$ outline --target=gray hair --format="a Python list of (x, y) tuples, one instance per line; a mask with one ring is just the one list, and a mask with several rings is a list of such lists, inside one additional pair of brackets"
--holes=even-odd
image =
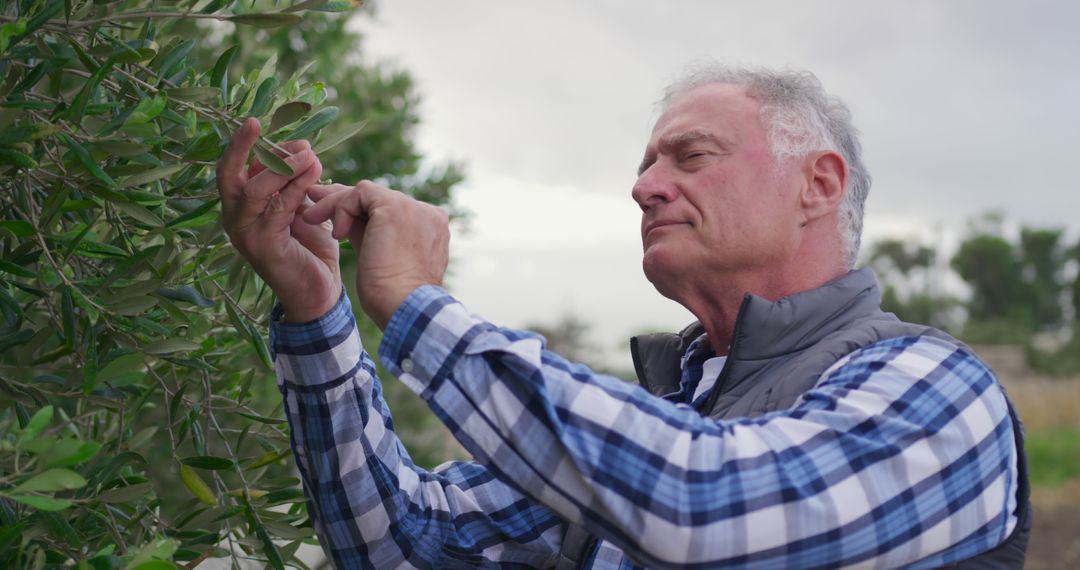
[(844, 198), (839, 209), (839, 231), (848, 266), (853, 268), (859, 251), (865, 202), (872, 179), (863, 162), (858, 133), (852, 123), (850, 110), (844, 103), (826, 93), (820, 82), (811, 72), (732, 67), (713, 63), (696, 68), (666, 89), (661, 104), (665, 109), (679, 96), (697, 87), (712, 84), (725, 84), (745, 87), (748, 95), (761, 102), (760, 121), (766, 131), (774, 157), (780, 160), (803, 157), (812, 152), (829, 149), (840, 154), (846, 161), (849, 171)]

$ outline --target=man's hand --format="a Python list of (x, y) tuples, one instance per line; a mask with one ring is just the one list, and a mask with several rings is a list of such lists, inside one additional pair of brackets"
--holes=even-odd
[(328, 225), (306, 222), (299, 216), (313, 203), (306, 197), (308, 188), (321, 177), (322, 167), (307, 141), (291, 141), (281, 146), (292, 155), (285, 159), (295, 172), (292, 177), (277, 175), (255, 160), (249, 170), (244, 169), (247, 158), (259, 136), (260, 128), (257, 119), (248, 119), (234, 134), (217, 167), (217, 183), (221, 198), (224, 228), (232, 243), (276, 294), (284, 309), (286, 322), (304, 322), (316, 319), (333, 307), (340, 295), (339, 243), (331, 236)]
[(304, 212), (303, 218), (307, 223), (316, 224), (331, 220), (333, 224), (333, 237), (349, 237), (357, 254), (357, 290), (363, 309), (383, 330), (396, 309), (415, 288), (427, 284), (441, 285), (448, 261), (449, 231), (448, 215), (445, 210), (413, 199), (399, 192), (387, 189), (369, 181), (363, 181), (352, 188), (340, 185), (324, 186), (314, 185), (308, 193), (317, 203)]

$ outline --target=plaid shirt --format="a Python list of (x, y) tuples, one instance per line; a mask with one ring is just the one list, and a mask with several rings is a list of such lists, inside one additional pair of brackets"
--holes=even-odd
[(372, 360), (362, 348), (346, 298), (319, 321), (297, 325), (275, 322), (270, 333), (294, 449), (322, 547), (338, 568), (389, 568), (546, 567), (556, 563), (565, 520), (583, 524), (602, 539), (587, 561), (592, 568), (674, 567), (832, 568), (842, 566), (931, 568), (970, 557), (1001, 543), (1016, 524), (1016, 452), (1006, 400), (992, 373), (965, 349), (931, 337), (889, 338), (837, 361), (793, 408), (750, 419), (715, 421), (700, 415), (688, 400), (701, 376), (701, 365), (684, 358), (683, 389), (670, 401), (547, 352), (537, 335), (497, 327), (474, 316), (441, 289), (429, 286), (414, 291), (391, 318), (378, 353), (386, 367), (421, 397), (474, 456), (475, 462), (449, 462), (429, 472), (414, 465), (395, 433)]

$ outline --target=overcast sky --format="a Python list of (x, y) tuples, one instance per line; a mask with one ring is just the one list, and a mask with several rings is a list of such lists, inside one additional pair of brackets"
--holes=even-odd
[(1018, 223), (1080, 228), (1080, 194), (1074, 173), (1080, 157), (1080, 3), (1069, 1), (745, 1), (453, 1), (386, 0), (378, 3), (376, 18), (359, 20), (367, 60), (395, 63), (413, 74), (423, 99), (418, 147), (433, 162), (450, 159), (464, 162), (468, 179), (459, 189), (459, 202), (473, 213), (469, 235), (454, 235), (451, 291), (473, 311), (503, 326), (553, 322), (570, 311), (593, 323), (596, 342), (614, 351), (630, 333), (646, 329), (679, 328), (691, 318), (684, 309), (658, 295), (640, 273), (639, 212), (629, 194), (663, 87), (691, 63), (705, 59), (810, 70), (851, 107), (874, 181), (867, 207), (865, 243), (886, 235), (926, 240), (937, 231), (954, 241), (969, 218), (997, 209)]

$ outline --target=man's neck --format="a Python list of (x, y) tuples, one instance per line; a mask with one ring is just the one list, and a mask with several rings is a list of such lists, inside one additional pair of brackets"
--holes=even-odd
[[(848, 269), (844, 268), (826, 272), (818, 272), (802, 275), (770, 275), (752, 276), (742, 279), (732, 278), (713, 282), (711, 287), (705, 285), (680, 301), (702, 324), (707, 332), (710, 343), (717, 356), (723, 356), (729, 353), (733, 338), (735, 325), (746, 294), (752, 294), (772, 302), (793, 294), (817, 288), (845, 273)], [(715, 283), (725, 283), (718, 287)]]

